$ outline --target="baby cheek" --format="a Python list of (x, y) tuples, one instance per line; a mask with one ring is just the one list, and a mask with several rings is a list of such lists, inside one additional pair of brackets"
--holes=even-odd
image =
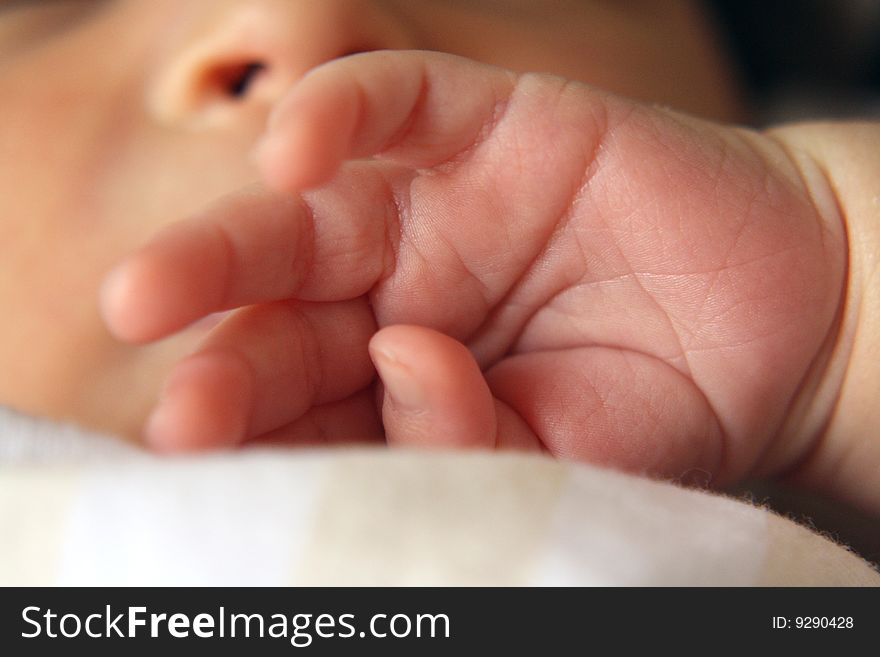
[(27, 231), (19, 230), (0, 262), (0, 303), (6, 310), (0, 326), (0, 401), (33, 413), (66, 416), (75, 413), (84, 390), (93, 384), (103, 365), (115, 348), (97, 313), (96, 296), (99, 268), (81, 239), (74, 241), (68, 238), (67, 231), (34, 220)]

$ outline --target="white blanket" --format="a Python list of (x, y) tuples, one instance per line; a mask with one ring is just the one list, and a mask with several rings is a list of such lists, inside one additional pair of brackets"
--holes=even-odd
[(299, 451), (262, 449), (189, 458), (159, 459), (114, 441), (0, 410), (0, 585), (880, 585), (880, 574), (860, 558), (823, 537), (770, 512), (733, 499), (595, 468), (517, 454), (420, 453), (382, 450)]

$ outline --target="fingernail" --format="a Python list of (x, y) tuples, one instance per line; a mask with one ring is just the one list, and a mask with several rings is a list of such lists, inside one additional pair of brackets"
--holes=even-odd
[(145, 442), (150, 447), (162, 451), (168, 451), (173, 449), (175, 444), (174, 431), (177, 421), (175, 416), (174, 390), (179, 378), (179, 368), (164, 382), (160, 391), (156, 405), (151, 412), (144, 425), (143, 434)]
[(295, 186), (290, 181), (292, 177), (296, 181), (296, 172), (291, 174), (291, 159), (289, 145), (283, 140), (267, 135), (258, 141), (251, 154), (252, 162), (260, 173), (264, 182), (269, 188), (279, 192), (291, 192), (296, 191)]
[(160, 401), (156, 408), (152, 411), (147, 420), (144, 427), (144, 439), (147, 445), (153, 448), (162, 450), (168, 448), (169, 444), (167, 438), (169, 427), (173, 425), (168, 421), (171, 419), (168, 410), (168, 404), (165, 404)]
[(411, 370), (397, 358), (396, 354), (386, 348), (371, 347), (370, 352), (383, 383), (386, 394), (390, 396), (393, 403), (402, 410), (417, 410), (424, 409), (428, 403), (424, 390), (417, 379), (413, 376)]
[(124, 266), (118, 265), (106, 275), (99, 291), (99, 308), (105, 320), (109, 324), (109, 320), (113, 313), (118, 307), (120, 301), (126, 298), (127, 295)]

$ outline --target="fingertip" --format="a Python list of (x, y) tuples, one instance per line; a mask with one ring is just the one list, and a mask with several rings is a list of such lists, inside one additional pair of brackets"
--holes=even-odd
[(350, 89), (346, 85), (338, 86), (333, 76), (328, 77), (308, 75), (279, 104), (270, 116), (265, 133), (254, 149), (253, 157), (266, 185), (275, 191), (292, 192), (315, 188), (329, 181), (349, 154), (350, 143), (357, 118), (357, 98), (352, 98)]
[(473, 357), (464, 345), (445, 335), (423, 327), (411, 326), (394, 326), (383, 329), (374, 336), (369, 345), (370, 353), (384, 387), (383, 420), (389, 443), (409, 446), (470, 448), (495, 446), (497, 429), (494, 400), (482, 373)]
[(284, 142), (272, 133), (268, 133), (259, 140), (252, 153), (252, 157), (257, 166), (258, 170), (265, 185), (270, 189), (274, 191), (286, 193), (295, 191), (294, 178), (291, 174), (289, 158)]
[(176, 327), (163, 323), (177, 306), (173, 289), (164, 284), (157, 276), (155, 264), (139, 254), (135, 254), (114, 268), (105, 278), (99, 292), (99, 312), (112, 335), (122, 341), (134, 344), (144, 344), (162, 338)]
[(290, 125), (274, 130), (262, 138), (255, 148), (254, 158), (264, 183), (272, 190), (284, 193), (291, 193), (316, 188), (331, 180), (345, 155), (341, 150), (334, 137), (312, 133), (313, 127), (298, 121), (292, 121)]
[(158, 404), (149, 417), (144, 428), (144, 442), (151, 448), (162, 453), (175, 453), (227, 448), (241, 444), (247, 436), (247, 420), (249, 415), (251, 382), (245, 367), (238, 359), (226, 354), (199, 354), (183, 361), (175, 367), (163, 390)]
[(113, 335), (121, 339), (125, 339), (126, 329), (124, 320), (125, 314), (125, 300), (128, 296), (127, 291), (128, 283), (123, 266), (116, 266), (105, 276), (99, 291), (99, 311), (104, 322)]
[(139, 276), (137, 264), (133, 261), (129, 260), (114, 267), (105, 277), (99, 292), (99, 311), (104, 322), (114, 337), (126, 342), (142, 343), (152, 338), (142, 322), (143, 313), (137, 312), (137, 308), (133, 307), (134, 300), (139, 298), (138, 290)]
[(398, 356), (393, 347), (381, 343), (375, 344), (371, 343), (369, 349), (371, 358), (378, 372), (386, 393), (391, 398), (397, 412), (417, 413), (430, 411), (433, 404), (429, 392), (425, 390), (425, 385), (407, 364)]

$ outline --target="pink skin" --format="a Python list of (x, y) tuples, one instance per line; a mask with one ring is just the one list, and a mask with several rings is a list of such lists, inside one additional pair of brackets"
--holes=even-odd
[(544, 71), (588, 82), (630, 97), (722, 120), (742, 117), (731, 67), (698, 0), (650, 0), (622, 3), (599, 0), (554, 0), (551, 12), (541, 0), (56, 0), (0, 1), (0, 304), (8, 311), (0, 325), (0, 403), (25, 413), (52, 418), (131, 440), (141, 438), (143, 424), (172, 365), (198, 345), (216, 316), (147, 347), (121, 343), (108, 332), (98, 310), (98, 287), (110, 268), (169, 224), (191, 215), (222, 196), (259, 182), (260, 176), (250, 153), (272, 110), (306, 71), (345, 54), (367, 50), (416, 49), (447, 52), (518, 71)]
[[(833, 337), (847, 256), (842, 223), (831, 205), (816, 199), (809, 166), (771, 138), (649, 108), (562, 78), (531, 74), (519, 75), (453, 56), (418, 52), (376, 52), (322, 64), (297, 83), (274, 113), (257, 158), (270, 192), (257, 188), (228, 197), (198, 217), (169, 227), (115, 270), (103, 289), (103, 314), (116, 336), (134, 342), (156, 341), (215, 311), (238, 308), (192, 356), (177, 364), (148, 428), (149, 442), (165, 450), (240, 444), (247, 440), (384, 440), (396, 444), (544, 449), (555, 455), (675, 478), (705, 470), (720, 484), (757, 472), (780, 473), (795, 467), (811, 447), (785, 431), (814, 411), (803, 397)], [(372, 404), (376, 368), (386, 391), (379, 406)]]

